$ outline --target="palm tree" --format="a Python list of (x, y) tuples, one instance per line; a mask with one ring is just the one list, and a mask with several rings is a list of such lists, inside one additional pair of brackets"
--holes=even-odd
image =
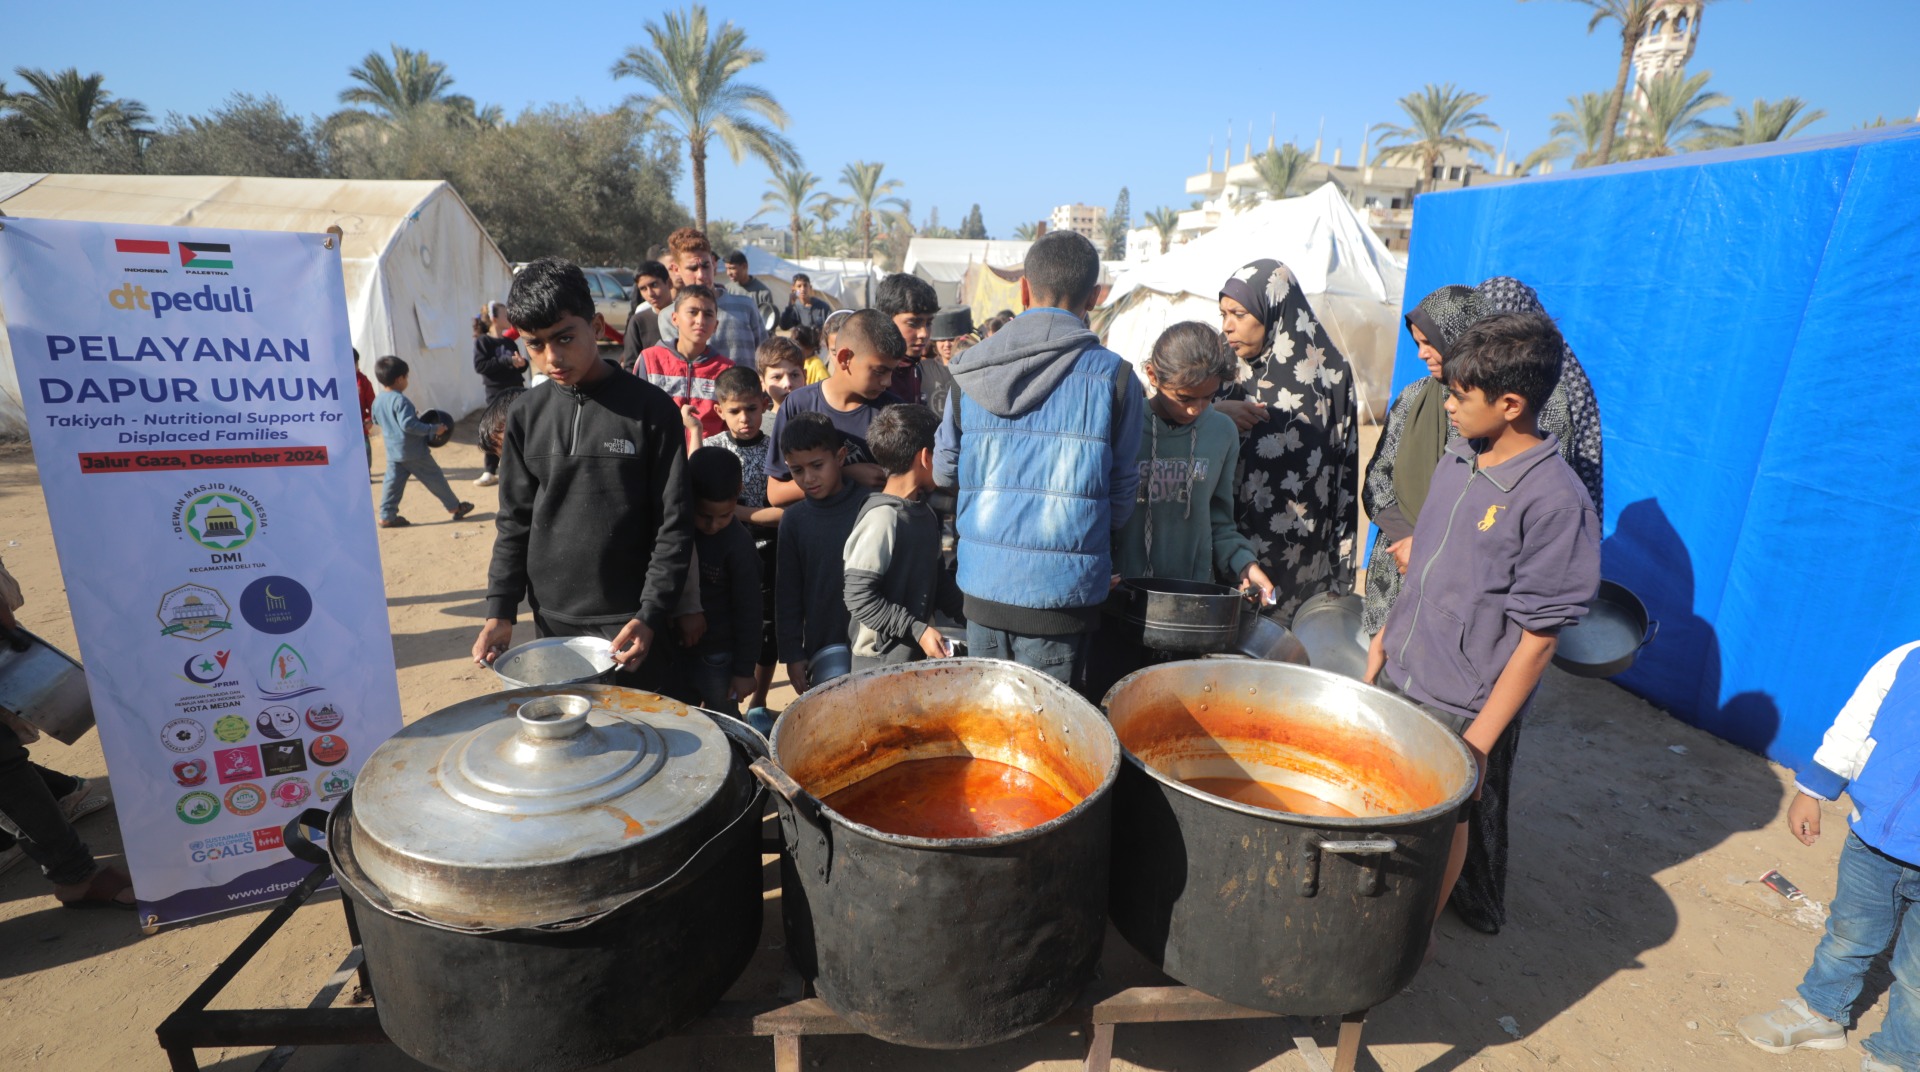
[(1567, 98), (1568, 111), (1556, 112), (1550, 118), (1554, 121), (1550, 132), (1557, 138), (1571, 138), (1572, 142), (1562, 142), (1574, 155), (1573, 167), (1577, 168), (1591, 166), (1599, 162), (1602, 145), (1607, 139), (1611, 97), (1594, 91)]
[(1158, 233), (1160, 241), (1160, 253), (1166, 254), (1170, 247), (1171, 239), (1177, 230), (1179, 219), (1179, 211), (1163, 206), (1147, 212), (1146, 220)]
[[(1450, 150), (1475, 151), (1491, 156), (1494, 151), (1489, 144), (1469, 135), (1477, 129), (1499, 130), (1497, 124), (1483, 114), (1473, 110), (1489, 99), (1484, 95), (1457, 91), (1451, 82), (1437, 87), (1430, 83), (1420, 93), (1403, 96), (1398, 103), (1409, 119), (1407, 126), (1383, 125), (1380, 137), (1380, 161), (1416, 160), (1420, 163), (1419, 183), (1430, 184), (1433, 169), (1444, 153)], [(1392, 145), (1385, 144), (1389, 138), (1398, 140)]]
[[(1593, 12), (1586, 30), (1590, 34), (1608, 20), (1618, 23), (1621, 41), (1621, 50), (1613, 89), (1597, 155), (1590, 163), (1600, 165), (1610, 162), (1626, 96), (1629, 76), (1635, 46), (1645, 35), (1656, 0), (1569, 0), (1587, 7)], [(1703, 5), (1716, 0), (1702, 0)]]
[(850, 209), (852, 225), (861, 240), (862, 259), (871, 259), (876, 217), (884, 225), (891, 219), (910, 211), (906, 202), (890, 195), (902, 185), (898, 180), (881, 180), (884, 163), (856, 161), (843, 167), (840, 181), (848, 187), (853, 195), (842, 202)]
[(775, 169), (800, 166), (800, 155), (779, 131), (787, 127), (788, 115), (766, 89), (737, 79), (744, 71), (765, 59), (763, 51), (747, 47), (745, 32), (727, 21), (710, 35), (706, 7), (696, 4), (684, 11), (664, 14), (662, 24), (649, 21), (643, 25), (651, 47), (630, 46), (612, 68), (613, 78), (633, 77), (652, 87), (653, 95), (632, 97), (647, 122), (665, 114), (676, 122), (687, 145), (694, 193), (696, 226), (707, 230), (707, 189), (706, 170), (709, 140), (717, 136), (737, 166), (749, 153)]
[(80, 137), (94, 139), (127, 137), (139, 140), (152, 132), (139, 126), (151, 118), (142, 102), (132, 99), (117, 99), (104, 89), (104, 76), (98, 72), (82, 77), (74, 67), (51, 73), (41, 69), (16, 67), (14, 72), (32, 88), (19, 94), (0, 91), (0, 110), (11, 111), (30, 132), (45, 137)]
[(743, 225), (730, 219), (716, 218), (702, 229), (707, 235), (710, 244), (715, 251), (740, 249), (744, 244)]
[(1536, 149), (1521, 160), (1517, 166), (1517, 174), (1524, 176), (1532, 174), (1536, 168), (1547, 162), (1561, 160), (1574, 151), (1566, 141), (1551, 140)]
[(1730, 103), (1726, 96), (1705, 90), (1711, 71), (1704, 71), (1690, 77), (1678, 72), (1660, 75), (1647, 84), (1644, 101), (1635, 101), (1628, 143), (1629, 151), (1637, 158), (1664, 157), (1680, 152), (1711, 147), (1726, 136), (1731, 128), (1711, 123), (1702, 118), (1704, 113)]
[(1277, 150), (1271, 148), (1255, 157), (1254, 163), (1268, 198), (1277, 200), (1293, 196), (1295, 185), (1304, 177), (1306, 170), (1313, 162), (1310, 156), (1291, 143), (1286, 143)]
[(824, 243), (831, 243), (834, 229), (832, 225), (842, 204), (841, 200), (830, 195), (812, 205), (811, 215), (819, 224), (819, 234)]
[(337, 113), (336, 120), (349, 126), (375, 122), (394, 128), (416, 118), (442, 111), (473, 125), (498, 125), (499, 107), (491, 106), (483, 118), (470, 98), (447, 92), (454, 82), (444, 63), (432, 60), (426, 52), (408, 49), (396, 44), (390, 44), (391, 60), (373, 50), (347, 73), (358, 84), (341, 91), (338, 98), (342, 104), (362, 106)]
[(1756, 98), (1751, 110), (1735, 108), (1735, 123), (1724, 133), (1715, 137), (1713, 144), (1723, 146), (1750, 145), (1787, 140), (1827, 114), (1822, 110), (1807, 111), (1807, 102), (1790, 95), (1775, 104)]
[(1028, 222), (1017, 226), (1014, 232), (1014, 239), (1021, 241), (1035, 241), (1038, 236), (1038, 228), (1036, 223)]
[(822, 202), (833, 200), (830, 195), (817, 189), (820, 178), (809, 171), (796, 168), (776, 168), (767, 180), (769, 190), (763, 194), (762, 211), (779, 211), (787, 215), (792, 244), (791, 256), (800, 257), (804, 214), (817, 209)]

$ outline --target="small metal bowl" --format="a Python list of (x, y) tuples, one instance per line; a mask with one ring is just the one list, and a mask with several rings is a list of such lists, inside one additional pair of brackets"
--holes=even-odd
[(1617, 582), (1603, 580), (1594, 599), (1587, 604), (1588, 613), (1573, 624), (1561, 630), (1552, 662), (1561, 669), (1577, 676), (1601, 678), (1614, 676), (1625, 671), (1633, 664), (1641, 650), (1656, 637), (1659, 627), (1658, 621), (1651, 620), (1644, 603), (1631, 591)]
[(547, 687), (611, 683), (616, 667), (609, 641), (596, 637), (547, 637), (514, 647), (496, 658), (491, 668), (509, 688)]

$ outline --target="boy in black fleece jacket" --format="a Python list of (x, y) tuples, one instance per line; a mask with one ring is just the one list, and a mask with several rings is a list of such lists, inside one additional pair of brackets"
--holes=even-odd
[(843, 597), (843, 550), (869, 490), (843, 478), (845, 451), (841, 433), (825, 415), (810, 412), (797, 415), (783, 427), (779, 446), (795, 482), (806, 496), (800, 502), (786, 508), (778, 531), (776, 581), (776, 637), (780, 660), (787, 665), (790, 684), (798, 694), (810, 689), (809, 662), (825, 646), (847, 643), (850, 618)]
[(653, 659), (656, 633), (665, 628), (688, 572), (693, 533), (685, 470), (686, 454), (679, 411), (661, 390), (598, 358), (598, 320), (587, 281), (578, 267), (554, 257), (528, 264), (514, 279), (507, 312), (531, 355), (545, 363), (550, 379), (526, 393), (511, 409), (502, 446), (496, 541), (488, 579), (487, 620), (473, 646), (474, 659), (485, 666), (511, 646), (514, 618), (524, 598), (537, 636), (596, 636), (611, 639), (621, 684), (685, 696), (685, 683), (667, 659)]
[(844, 599), (851, 618), (852, 667), (856, 670), (950, 655), (946, 642), (933, 623), (936, 608), (963, 622), (963, 595), (941, 560), (942, 521), (923, 498), (932, 487), (932, 452), (939, 419), (925, 405), (908, 404), (891, 407), (873, 420), (868, 448), (889, 476), (883, 490), (869, 497), (860, 510), (844, 551)]

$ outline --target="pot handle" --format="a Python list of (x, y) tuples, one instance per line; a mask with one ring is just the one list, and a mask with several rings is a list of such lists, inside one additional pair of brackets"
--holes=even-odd
[(1659, 632), (1660, 624), (1659, 620), (1650, 620), (1642, 639), (1636, 649), (1636, 653), (1653, 642)]
[(310, 841), (306, 833), (308, 829), (324, 832), (330, 813), (324, 809), (308, 808), (293, 818), (284, 828), (283, 841), (289, 852), (298, 859), (315, 864), (331, 864), (329, 852)]
[[(1300, 894), (1305, 897), (1315, 897), (1319, 886), (1320, 857), (1322, 852), (1364, 856), (1388, 856), (1398, 849), (1397, 841), (1381, 834), (1357, 839), (1331, 840), (1306, 839), (1300, 861)], [(1366, 863), (1359, 891), (1363, 896), (1373, 896), (1380, 893), (1382, 862)]]
[(829, 822), (822, 813), (822, 803), (770, 759), (762, 758), (751, 764), (750, 770), (768, 789), (786, 801), (788, 807), (781, 809), (781, 824), (788, 856), (797, 863), (799, 859), (799, 823), (804, 822), (819, 843), (820, 857), (817, 867), (819, 877), (827, 878), (831, 857), (831, 840)]

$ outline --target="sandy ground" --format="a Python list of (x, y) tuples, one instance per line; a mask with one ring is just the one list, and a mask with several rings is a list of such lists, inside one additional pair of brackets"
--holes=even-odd
[[(1532, 1069), (1838, 1070), (1859, 1067), (1859, 1050), (1771, 1057), (1732, 1035), (1733, 1021), (1792, 992), (1825, 918), (1820, 906), (1789, 904), (1753, 880), (1778, 865), (1819, 904), (1830, 899), (1844, 820), (1830, 809), (1827, 838), (1804, 849), (1783, 828), (1790, 773), (1680, 723), (1610, 684), (1551, 673), (1519, 751), (1509, 927), (1491, 939), (1444, 919), (1438, 957), (1403, 995), (1373, 1011), (1360, 1068), (1387, 1072)], [(152, 1031), (266, 912), (264, 908), (141, 937), (130, 915), (60, 911), (35, 868), (23, 865), (0, 879), (0, 1069), (143, 1070), (167, 1067)], [(417, 526), (380, 533), (400, 694), (409, 720), (496, 686), (466, 658), (479, 616), (495, 493), (470, 485), (480, 461), (465, 427), (439, 455), (463, 496), (480, 504), (475, 517), (453, 525), (422, 490), (410, 489), (405, 507)], [(27, 591), (23, 622), (68, 651), (76, 650), (33, 458), (20, 446), (0, 451), (0, 551)], [(1303, 1068), (1280, 1021), (1122, 1027), (1115, 1048), (1116, 1067), (1192, 1072)], [(302, 909), (218, 1003), (222, 1007), (305, 1006), (349, 947), (335, 894)], [(1076, 1069), (1085, 1043), (1067, 1028), (1045, 1028), (1015, 1043), (953, 1054), (906, 1050), (861, 1037), (808, 1040), (808, 1066), (824, 1070)], [(613, 1068), (769, 1069), (772, 1045), (765, 1039), (669, 1039)], [(390, 1047), (305, 1048), (287, 1066), (299, 1072), (420, 1069)], [(70, 748), (49, 740), (33, 747), (39, 761), (103, 781), (106, 773), (95, 735)], [(82, 832), (102, 858), (122, 852), (112, 810), (81, 821)], [(735, 994), (766, 993), (776, 986), (783, 954), (767, 947)], [(200, 1051), (204, 1067), (230, 1072), (255, 1068), (263, 1050)], [(1107, 970), (1128, 978), (1151, 970), (1111, 934)], [(780, 942), (777, 915), (769, 912), (766, 942)]]

